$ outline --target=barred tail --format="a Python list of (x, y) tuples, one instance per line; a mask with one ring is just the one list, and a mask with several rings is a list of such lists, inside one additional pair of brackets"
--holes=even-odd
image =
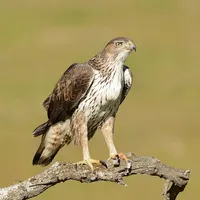
[(36, 128), (34, 132), (34, 136), (38, 136), (42, 134), (41, 143), (33, 159), (32, 164), (35, 165), (40, 165), (45, 166), (49, 164), (54, 158), (57, 153), (65, 144), (69, 144), (71, 142), (70, 131), (70, 119), (69, 119), (64, 122), (58, 122), (57, 124), (50, 126), (48, 122), (45, 123)]
[(45, 149), (45, 145), (44, 147), (43, 143), (41, 143), (36, 153), (35, 154), (35, 155), (32, 162), (33, 165), (40, 165), (45, 166), (49, 164), (51, 161), (52, 163), (52, 161), (59, 150), (60, 150), (61, 146), (60, 148), (56, 148), (54, 151), (50, 151), (47, 146)]

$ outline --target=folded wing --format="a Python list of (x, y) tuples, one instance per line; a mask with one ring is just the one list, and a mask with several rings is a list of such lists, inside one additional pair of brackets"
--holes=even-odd
[(123, 67), (124, 75), (124, 87), (122, 93), (121, 103), (122, 103), (128, 94), (128, 93), (132, 86), (132, 81), (133, 79), (131, 70), (129, 69), (130, 68), (124, 65)]
[(74, 64), (69, 67), (64, 73), (60, 79), (57, 83), (53, 91), (44, 102), (43, 105), (45, 108), (47, 112), (48, 117), (48, 121), (35, 129), (33, 133), (35, 137), (36, 136), (43, 134), (50, 126), (60, 121), (64, 121), (73, 114), (74, 111), (81, 101), (86, 95), (89, 89), (92, 84), (94, 78), (94, 74), (93, 70), (90, 65), (89, 65), (85, 63), (83, 64)]

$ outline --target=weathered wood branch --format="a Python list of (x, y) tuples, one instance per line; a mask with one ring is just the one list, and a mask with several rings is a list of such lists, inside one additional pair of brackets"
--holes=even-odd
[(112, 160), (106, 162), (108, 168), (101, 166), (96, 166), (94, 171), (92, 172), (88, 166), (84, 165), (78, 166), (72, 163), (61, 163), (57, 162), (49, 168), (48, 168), (43, 172), (32, 177), (26, 180), (6, 188), (0, 188), (0, 200), (9, 200), (13, 199), (18, 200), (24, 200), (32, 198), (40, 194), (49, 188), (61, 182), (64, 182), (69, 180), (73, 180), (86, 183), (90, 183), (98, 181), (109, 181), (117, 183), (122, 185), (126, 185), (122, 177), (139, 174), (144, 174), (153, 176), (157, 176), (166, 180), (164, 187), (163, 195), (165, 200), (175, 200), (178, 194), (184, 190), (189, 180), (190, 171), (186, 170), (176, 169), (161, 163), (159, 160), (153, 157), (139, 156), (133, 155), (132, 153), (128, 153), (127, 156), (130, 160), (132, 164), (131, 170), (127, 170), (125, 161), (121, 161), (120, 166), (114, 166)]

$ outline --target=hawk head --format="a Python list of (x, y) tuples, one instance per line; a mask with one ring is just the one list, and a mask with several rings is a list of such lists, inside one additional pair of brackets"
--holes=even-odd
[(108, 42), (108, 43), (105, 47), (104, 51), (111, 57), (116, 60), (122, 60), (124, 62), (132, 50), (136, 51), (136, 46), (131, 39), (124, 37), (117, 37)]

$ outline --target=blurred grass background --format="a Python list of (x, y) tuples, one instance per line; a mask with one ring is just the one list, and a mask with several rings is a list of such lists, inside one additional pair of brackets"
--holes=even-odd
[[(44, 170), (40, 167), (35, 167), (31, 165), (32, 158), (40, 142), (40, 138), (32, 138), (32, 130), (47, 118), (41, 104), (54, 87), (55, 83), (67, 67), (74, 62), (84, 62), (100, 51), (109, 40), (118, 36), (126, 36), (132, 38), (138, 47), (137, 52), (130, 55), (126, 64), (131, 67), (134, 75), (134, 82), (133, 87), (128, 98), (122, 106), (118, 114), (115, 135), (116, 144), (120, 152), (133, 152), (139, 155), (151, 155), (157, 157), (163, 162), (172, 166), (192, 170), (190, 182), (184, 193), (180, 195), (179, 199), (198, 199), (200, 161), (198, 159), (200, 139), (199, 129), (200, 109), (200, 63), (199, 59), (200, 29), (200, 2), (196, 0), (172, 0), (164, 1), (152, 0), (96, 1), (67, 1), (61, 0), (57, 1), (21, 0), (2, 0), (0, 8), (0, 22), (1, 26), (0, 37), (0, 125), (1, 129), (0, 152), (1, 162), (0, 169), (0, 187), (8, 186)], [(127, 188), (111, 183), (80, 184), (73, 181), (57, 185), (36, 198), (37, 200), (70, 199), (108, 199), (112, 198), (117, 200), (130, 198), (160, 200), (163, 184), (163, 180), (154, 177), (140, 176), (126, 178)], [(109, 154), (99, 131), (90, 143), (90, 150), (93, 158), (106, 159)], [(81, 149), (74, 146), (68, 146), (61, 150), (54, 161), (77, 161), (82, 158)]]

